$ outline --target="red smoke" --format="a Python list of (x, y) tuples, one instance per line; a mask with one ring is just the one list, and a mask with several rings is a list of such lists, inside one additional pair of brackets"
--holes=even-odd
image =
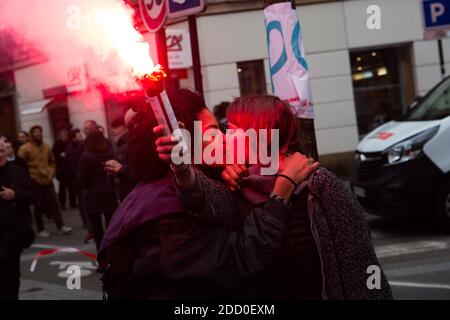
[[(16, 39), (24, 39), (51, 61), (58, 61), (75, 59), (84, 65), (91, 81), (106, 84), (111, 91), (121, 92), (127, 90), (138, 89), (134, 78), (153, 71), (154, 66), (151, 60), (148, 44), (144, 41), (142, 35), (134, 28), (133, 17), (134, 11), (121, 0), (103, 0), (99, 1), (87, 0), (0, 0), (0, 33), (12, 31)], [(46, 76), (58, 78), (58, 70), (47, 70)]]

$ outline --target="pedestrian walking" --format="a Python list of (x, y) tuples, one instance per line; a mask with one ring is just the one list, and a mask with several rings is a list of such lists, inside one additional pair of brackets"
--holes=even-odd
[(60, 234), (69, 234), (72, 230), (72, 228), (64, 225), (64, 224), (53, 183), (53, 179), (55, 175), (56, 166), (54, 156), (50, 146), (43, 141), (43, 131), (41, 126), (35, 125), (30, 130), (30, 141), (21, 147), (19, 151), (19, 156), (27, 162), (31, 179), (36, 193), (36, 200), (34, 208), (34, 213), (38, 234), (42, 238), (50, 237), (50, 233), (45, 229), (42, 216), (44, 212), (47, 212), (54, 222)]
[[(99, 248), (103, 238), (104, 231), (108, 225), (112, 215), (117, 207), (117, 198), (115, 190), (112, 183), (112, 179), (105, 170), (105, 162), (115, 156), (108, 146), (107, 141), (100, 131), (90, 133), (86, 140), (84, 148), (80, 161), (80, 183), (84, 196), (85, 205), (84, 206), (93, 228), (97, 248)], [(105, 220), (103, 224), (103, 216)]]

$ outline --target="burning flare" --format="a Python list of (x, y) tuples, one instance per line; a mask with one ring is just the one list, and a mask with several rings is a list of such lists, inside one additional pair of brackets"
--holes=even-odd
[(155, 70), (155, 66), (150, 56), (150, 52), (148, 43), (144, 42), (144, 37), (133, 27), (132, 16), (134, 11), (130, 8), (116, 8), (108, 11), (97, 9), (95, 13), (95, 20), (102, 30), (106, 38), (105, 40), (110, 42), (115, 49), (120, 60), (130, 67), (133, 76), (139, 78), (144, 77)]

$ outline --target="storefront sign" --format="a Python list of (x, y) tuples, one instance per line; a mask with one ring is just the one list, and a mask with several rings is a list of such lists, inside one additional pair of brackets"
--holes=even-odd
[(296, 116), (300, 118), (314, 119), (314, 112), (310, 84), (310, 76), (307, 62), (305, 58), (301, 29), (296, 10), (292, 9), (290, 1), (271, 5), (264, 10), (266, 25), (267, 40), (269, 52), (270, 72), (273, 94), (288, 102), (294, 109)]
[(192, 59), (190, 40), (189, 33), (183, 30), (174, 30), (166, 29), (167, 46), (169, 65), (169, 69), (186, 69), (192, 67), (193, 64)]

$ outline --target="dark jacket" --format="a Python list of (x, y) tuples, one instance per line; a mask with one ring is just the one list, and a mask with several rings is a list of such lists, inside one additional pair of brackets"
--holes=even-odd
[(24, 244), (29, 241), (29, 233), (31, 230), (31, 217), (30, 206), (34, 201), (34, 193), (29, 175), (24, 169), (7, 163), (6, 165), (0, 168), (0, 185), (14, 190), (15, 194), (15, 198), (11, 201), (5, 201), (0, 198), (0, 238), (9, 240), (12, 247), (20, 243), (23, 245), (20, 248), (28, 246), (30, 243)]
[[(239, 217), (241, 227), (235, 230), (212, 226), (199, 220), (191, 215), (206, 216), (227, 216), (224, 212), (230, 210), (237, 214), (242, 214), (241, 203), (221, 184), (202, 176), (208, 183), (204, 184), (203, 213), (185, 210), (172, 177), (149, 184), (139, 184), (130, 194), (115, 213), (108, 228), (98, 255), (99, 262), (111, 265), (103, 280), (110, 298), (190, 299), (221, 298), (228, 296), (243, 297), (249, 296), (248, 288), (240, 287), (237, 291), (234, 286), (223, 285), (223, 281), (232, 284), (261, 271), (281, 244), (281, 237), (291, 208), (272, 200), (267, 202), (262, 208), (255, 208), (247, 218)], [(221, 221), (231, 228), (235, 223), (231, 220)], [(122, 282), (115, 290), (114, 283)], [(116, 280), (122, 278), (117, 274), (121, 274), (126, 280)]]
[(70, 178), (69, 163), (67, 155), (68, 147), (69, 143), (67, 141), (57, 140), (53, 146), (52, 151), (54, 155), (56, 163), (56, 177), (58, 180), (68, 182)]
[(104, 169), (104, 163), (113, 157), (113, 153), (110, 151), (103, 153), (95, 153), (85, 150), (82, 155), (80, 161), (80, 184), (84, 194), (85, 200), (85, 208), (87, 213), (97, 213), (114, 211), (117, 207), (117, 198), (115, 190), (112, 184), (111, 178)]
[(19, 157), (20, 156), (15, 156), (13, 161), (7, 161), (12, 165), (14, 165), (22, 168), (25, 169), (28, 174), (28, 166), (25, 160)]
[[(261, 278), (256, 278), (254, 284), (258, 297), (283, 298), (309, 297), (306, 291), (304, 296), (299, 295), (303, 281), (315, 291), (318, 283), (323, 287), (320, 292), (323, 299), (392, 299), (390, 286), (383, 272), (381, 271), (381, 289), (370, 290), (366, 284), (370, 275), (367, 271), (369, 266), (380, 266), (373, 247), (370, 233), (363, 210), (355, 198), (337, 177), (328, 170), (321, 168), (296, 190), (293, 199), (294, 212), (289, 218), (280, 252), (276, 253), (272, 264), (268, 266)], [(274, 184), (274, 177), (254, 174), (245, 179), (246, 186), (241, 193), (251, 205), (260, 205), (266, 202)], [(184, 192), (185, 204), (189, 207), (198, 206), (198, 191)], [(308, 258), (298, 259), (299, 250), (303, 245), (312, 248), (304, 252)], [(316, 269), (305, 270), (303, 263), (314, 264)], [(230, 279), (225, 277), (218, 279), (225, 285), (230, 285)], [(301, 277), (303, 272), (309, 272), (308, 278), (315, 278), (313, 282)], [(218, 261), (211, 256), (210, 263), (217, 265)], [(255, 262), (248, 259), (245, 263), (250, 264)]]
[(117, 161), (121, 163), (123, 167), (117, 176), (117, 187), (119, 198), (122, 202), (125, 198), (131, 191), (137, 185), (138, 181), (137, 179), (133, 177), (128, 167), (127, 152), (128, 154), (128, 132), (126, 132), (117, 140), (116, 145), (116, 157)]
[(68, 144), (67, 151), (67, 159), (69, 170), (70, 179), (75, 183), (78, 182), (80, 175), (80, 159), (82, 154), (84, 142), (82, 141), (78, 143), (72, 141)]

